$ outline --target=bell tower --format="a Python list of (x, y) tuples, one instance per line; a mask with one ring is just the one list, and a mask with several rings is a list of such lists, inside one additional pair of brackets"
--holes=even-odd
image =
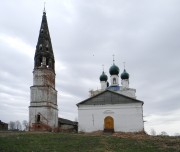
[(57, 92), (55, 88), (55, 62), (53, 50), (49, 31), (48, 26), (46, 14), (45, 10), (44, 10), (42, 18), (41, 26), (40, 28), (39, 35), (34, 58), (33, 82), (33, 86), (30, 87), (30, 91), (31, 97), (30, 96), (29, 117), (29, 127), (30, 131), (37, 131), (35, 130), (44, 131), (49, 131), (53, 130), (58, 127), (58, 113), (57, 96)]

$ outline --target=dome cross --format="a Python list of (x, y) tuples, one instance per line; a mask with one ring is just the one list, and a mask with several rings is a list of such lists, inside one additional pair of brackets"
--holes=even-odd
[(113, 53), (113, 65), (115, 61), (114, 56), (115, 58), (115, 56)]

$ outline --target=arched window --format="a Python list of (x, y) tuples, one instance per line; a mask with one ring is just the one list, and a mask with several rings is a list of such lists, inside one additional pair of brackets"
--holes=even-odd
[(116, 84), (116, 78), (113, 78), (113, 84)]
[(46, 50), (47, 52), (49, 47), (47, 43), (46, 48)]
[(40, 122), (40, 114), (38, 114), (37, 117), (37, 122)]
[(42, 44), (40, 44), (39, 47), (40, 50), (42, 50)]

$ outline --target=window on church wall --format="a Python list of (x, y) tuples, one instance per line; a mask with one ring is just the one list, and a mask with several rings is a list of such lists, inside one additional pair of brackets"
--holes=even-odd
[(50, 50), (48, 49), (48, 45), (46, 45), (46, 51)]
[(42, 66), (42, 57), (40, 57), (39, 60), (40, 65), (38, 66)]
[(48, 65), (49, 60), (50, 59), (46, 58), (46, 65)]
[(42, 59), (40, 58), (36, 59), (38, 60), (38, 64), (37, 62), (38, 66), (41, 66)]
[(37, 122), (40, 122), (40, 114), (38, 114), (37, 117)]
[(45, 66), (46, 64), (46, 57), (42, 57), (41, 60), (41, 66)]
[(43, 31), (45, 30), (41, 29), (41, 33), (45, 32)]
[(49, 67), (49, 59), (47, 57), (46, 61), (46, 65), (48, 69)]
[(40, 50), (42, 50), (42, 44), (40, 44), (39, 47)]
[(48, 66), (51, 68), (53, 68), (53, 65), (51, 57), (48, 61)]
[(41, 66), (42, 58), (38, 57), (36, 61), (38, 63), (36, 63), (38, 67)]
[(35, 58), (34, 66), (37, 67), (41, 66), (40, 58), (36, 57), (38, 58)]
[(116, 78), (113, 78), (113, 84), (116, 84)]

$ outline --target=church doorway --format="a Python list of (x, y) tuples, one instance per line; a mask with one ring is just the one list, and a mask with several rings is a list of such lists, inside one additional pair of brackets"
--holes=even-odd
[(105, 116), (104, 123), (104, 132), (114, 132), (114, 120), (111, 116), (107, 116), (106, 118)]

